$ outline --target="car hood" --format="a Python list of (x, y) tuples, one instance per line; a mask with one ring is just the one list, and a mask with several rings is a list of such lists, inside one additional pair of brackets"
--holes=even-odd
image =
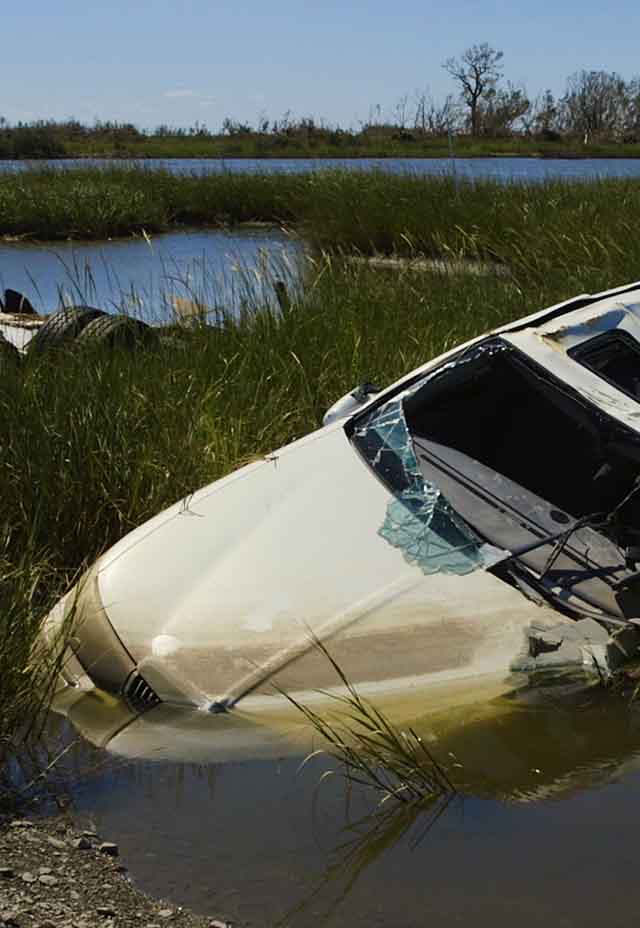
[[(138, 672), (162, 700), (227, 707), (276, 678), (277, 685), (298, 690), (334, 684), (336, 671), (315, 645), (339, 639), (343, 648), (336, 653), (352, 680), (358, 684), (458, 670), (485, 673), (484, 644), (493, 661), (496, 647), (511, 658), (524, 643), (523, 626), (531, 617), (520, 595), (484, 571), (474, 571), (482, 561), (467, 559), (436, 535), (434, 547), (429, 528), (400, 504), (353, 449), (340, 423), (316, 432), (192, 495), (130, 534), (100, 559), (95, 569), (99, 599), (106, 616), (133, 659)], [(469, 574), (461, 586), (459, 574)]]
[(321, 430), (181, 501), (122, 540), (97, 563), (99, 596), (112, 625), (143, 673), (160, 664), (183, 679), (197, 677), (199, 689), (217, 697), (272, 662), (283, 663), (308, 645), (313, 634), (324, 639), (421, 583), (425, 575), (379, 534), (392, 496), (354, 452), (341, 427)]

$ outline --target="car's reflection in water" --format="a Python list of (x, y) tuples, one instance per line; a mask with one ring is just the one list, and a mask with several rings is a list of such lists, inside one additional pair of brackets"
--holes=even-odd
[[(531, 926), (540, 913), (527, 894), (536, 895), (535, 883), (526, 881), (516, 860), (529, 867), (548, 823), (559, 847), (550, 842), (548, 855), (572, 853), (582, 856), (586, 882), (597, 877), (585, 855), (610, 853), (597, 821), (579, 830), (555, 827), (557, 817), (572, 819), (571, 807), (594, 809), (594, 788), (632, 777), (640, 758), (640, 711), (624, 698), (579, 679), (532, 681), (518, 676), (509, 697), (491, 695), (503, 682), (476, 681), (465, 702), (418, 692), (381, 698), (380, 706), (399, 727), (412, 725), (455, 781), (459, 794), (404, 807), (390, 802), (380, 807), (377, 797), (335, 775), (316, 788), (324, 770), (338, 768), (332, 759), (315, 758), (299, 773), (300, 759), (322, 745), (295, 709), (276, 696), (260, 717), (235, 712), (217, 715), (162, 704), (141, 713), (125, 701), (97, 691), (68, 691), (58, 698), (57, 707), (86, 739), (120, 759), (113, 772), (81, 793), (76, 809), (120, 842), (135, 879), (145, 889), (206, 912), (256, 924), (310, 924), (321, 915), (327, 923), (362, 922), (382, 911), (387, 919), (403, 904), (415, 907), (401, 924), (423, 924), (417, 901), (436, 887), (448, 914), (469, 915), (466, 907), (484, 871), (502, 870), (509, 885), (499, 890), (525, 909), (531, 905)], [(545, 889), (545, 903), (559, 912), (595, 917), (588, 890), (554, 887), (552, 880)], [(598, 790), (598, 816), (605, 818), (612, 791)], [(444, 911), (433, 911), (432, 924), (446, 924)], [(458, 856), (465, 871), (453, 872)], [(502, 924), (492, 908), (491, 925)], [(425, 861), (434, 872), (424, 874)]]
[[(410, 727), (422, 737), (463, 794), (513, 800), (540, 799), (602, 780), (635, 764), (636, 752), (640, 750), (640, 710), (627, 697), (601, 688), (584, 675), (559, 672), (535, 678), (525, 674), (514, 674), (511, 693), (492, 697), (503, 688), (503, 680), (489, 676), (470, 684), (467, 699), (458, 691), (418, 690), (383, 694), (377, 704), (400, 730)], [(141, 710), (127, 700), (93, 689), (86, 692), (67, 689), (56, 697), (53, 710), (66, 717), (87, 741), (121, 758), (184, 763), (210, 764), (305, 755), (327, 746), (295, 707), (278, 695), (265, 702), (261, 712), (242, 713), (241, 708), (218, 715), (164, 703)], [(317, 714), (339, 715), (340, 705), (333, 697), (317, 694), (312, 706)]]

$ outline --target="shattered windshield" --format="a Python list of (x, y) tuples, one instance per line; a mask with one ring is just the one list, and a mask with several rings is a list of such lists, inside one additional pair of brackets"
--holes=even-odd
[(500, 348), (495, 342), (491, 345), (482, 346), (421, 379), (399, 395), (357, 420), (351, 439), (362, 456), (394, 494), (387, 507), (385, 519), (377, 533), (393, 546), (401, 550), (406, 561), (419, 567), (426, 574), (438, 573), (465, 574), (481, 567), (489, 567), (506, 553), (483, 543), (471, 528), (454, 510), (438, 488), (424, 479), (415, 454), (404, 411), (405, 401), (432, 380), (472, 359), (476, 360), (483, 351), (489, 356)]

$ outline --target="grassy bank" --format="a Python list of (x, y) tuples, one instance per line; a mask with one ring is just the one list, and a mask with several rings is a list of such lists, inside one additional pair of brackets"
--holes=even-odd
[[(144, 133), (131, 126), (103, 126), (100, 132), (76, 125), (44, 124), (0, 131), (0, 158), (30, 159), (66, 157), (153, 158), (441, 158), (449, 157), (451, 148), (447, 133), (436, 134), (390, 125), (378, 126), (370, 125), (362, 131), (322, 128), (318, 126), (299, 124), (279, 132), (262, 132), (239, 126), (230, 133), (210, 133), (205, 131)], [(465, 158), (488, 157), (597, 158), (640, 158), (640, 144), (636, 141), (601, 141), (584, 144), (582, 137), (557, 135), (554, 139), (514, 134), (502, 137), (456, 134), (451, 143), (456, 156)]]
[(531, 251), (508, 278), (384, 272), (346, 262), (337, 254), (309, 261), (304, 292), (283, 316), (267, 306), (248, 307), (240, 319), (228, 318), (215, 327), (185, 332), (177, 346), (163, 346), (134, 355), (118, 352), (79, 354), (72, 351), (42, 357), (19, 370), (3, 369), (0, 397), (0, 623), (0, 768), (5, 770), (25, 722), (34, 715), (50, 679), (48, 667), (30, 662), (31, 644), (40, 619), (82, 568), (129, 530), (183, 496), (240, 465), (252, 456), (264, 454), (317, 426), (326, 407), (355, 384), (368, 380), (385, 384), (433, 356), (482, 331), (580, 291), (594, 291), (636, 278), (640, 264), (640, 248), (631, 237), (625, 247), (604, 252), (601, 226), (586, 223), (566, 237), (567, 254), (588, 255), (571, 265), (566, 255), (557, 268), (549, 264), (549, 247), (544, 238), (530, 234)]
[(222, 227), (230, 224), (256, 220), (269, 222), (292, 221), (297, 217), (292, 208), (302, 199), (304, 182), (300, 178), (269, 175), (254, 176), (225, 174), (217, 177), (175, 176), (165, 171), (115, 168), (107, 170), (35, 170), (21, 173), (0, 175), (0, 235), (19, 236), (43, 240), (75, 239), (98, 239), (135, 234), (160, 232), (182, 225)]
[(601, 180), (588, 183), (551, 182), (528, 185), (457, 181), (451, 178), (423, 178), (374, 175), (338, 174), (318, 177), (304, 203), (302, 224), (306, 238), (318, 249), (369, 254), (424, 255), (435, 258), (494, 261), (506, 265), (518, 276), (538, 279), (557, 269), (571, 275), (576, 268), (602, 270), (610, 267), (623, 274), (634, 245), (635, 214), (640, 202), (640, 183), (636, 181)]
[[(245, 135), (204, 137), (194, 136), (156, 136), (122, 140), (100, 138), (95, 140), (67, 141), (63, 144), (67, 157), (218, 158), (444, 158), (450, 157), (450, 144), (447, 135), (430, 137), (398, 131), (363, 135), (347, 133), (331, 133), (318, 137), (305, 137), (304, 133), (288, 138), (250, 133)], [(488, 157), (605, 158), (640, 158), (640, 143), (593, 143), (586, 145), (574, 138), (551, 141), (521, 137), (499, 139), (456, 136), (453, 145), (455, 156), (463, 158)]]
[(223, 227), (243, 222), (260, 221), (294, 226), (317, 251), (417, 255), (496, 261), (539, 276), (555, 269), (619, 267), (622, 273), (630, 248), (634, 250), (636, 218), (640, 208), (640, 180), (603, 180), (571, 183), (505, 184), (377, 173), (323, 172), (301, 175), (261, 175), (175, 176), (163, 171), (115, 169), (107, 171), (37, 171), (0, 176), (0, 234), (45, 239), (75, 238), (82, 239), (158, 232), (182, 226)]

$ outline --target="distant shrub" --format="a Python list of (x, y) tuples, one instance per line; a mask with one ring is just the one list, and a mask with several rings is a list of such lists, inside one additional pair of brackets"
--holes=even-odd
[(0, 138), (0, 156), (21, 159), (52, 159), (65, 156), (67, 152), (65, 145), (60, 141), (52, 127), (44, 126), (20, 126), (5, 130)]

